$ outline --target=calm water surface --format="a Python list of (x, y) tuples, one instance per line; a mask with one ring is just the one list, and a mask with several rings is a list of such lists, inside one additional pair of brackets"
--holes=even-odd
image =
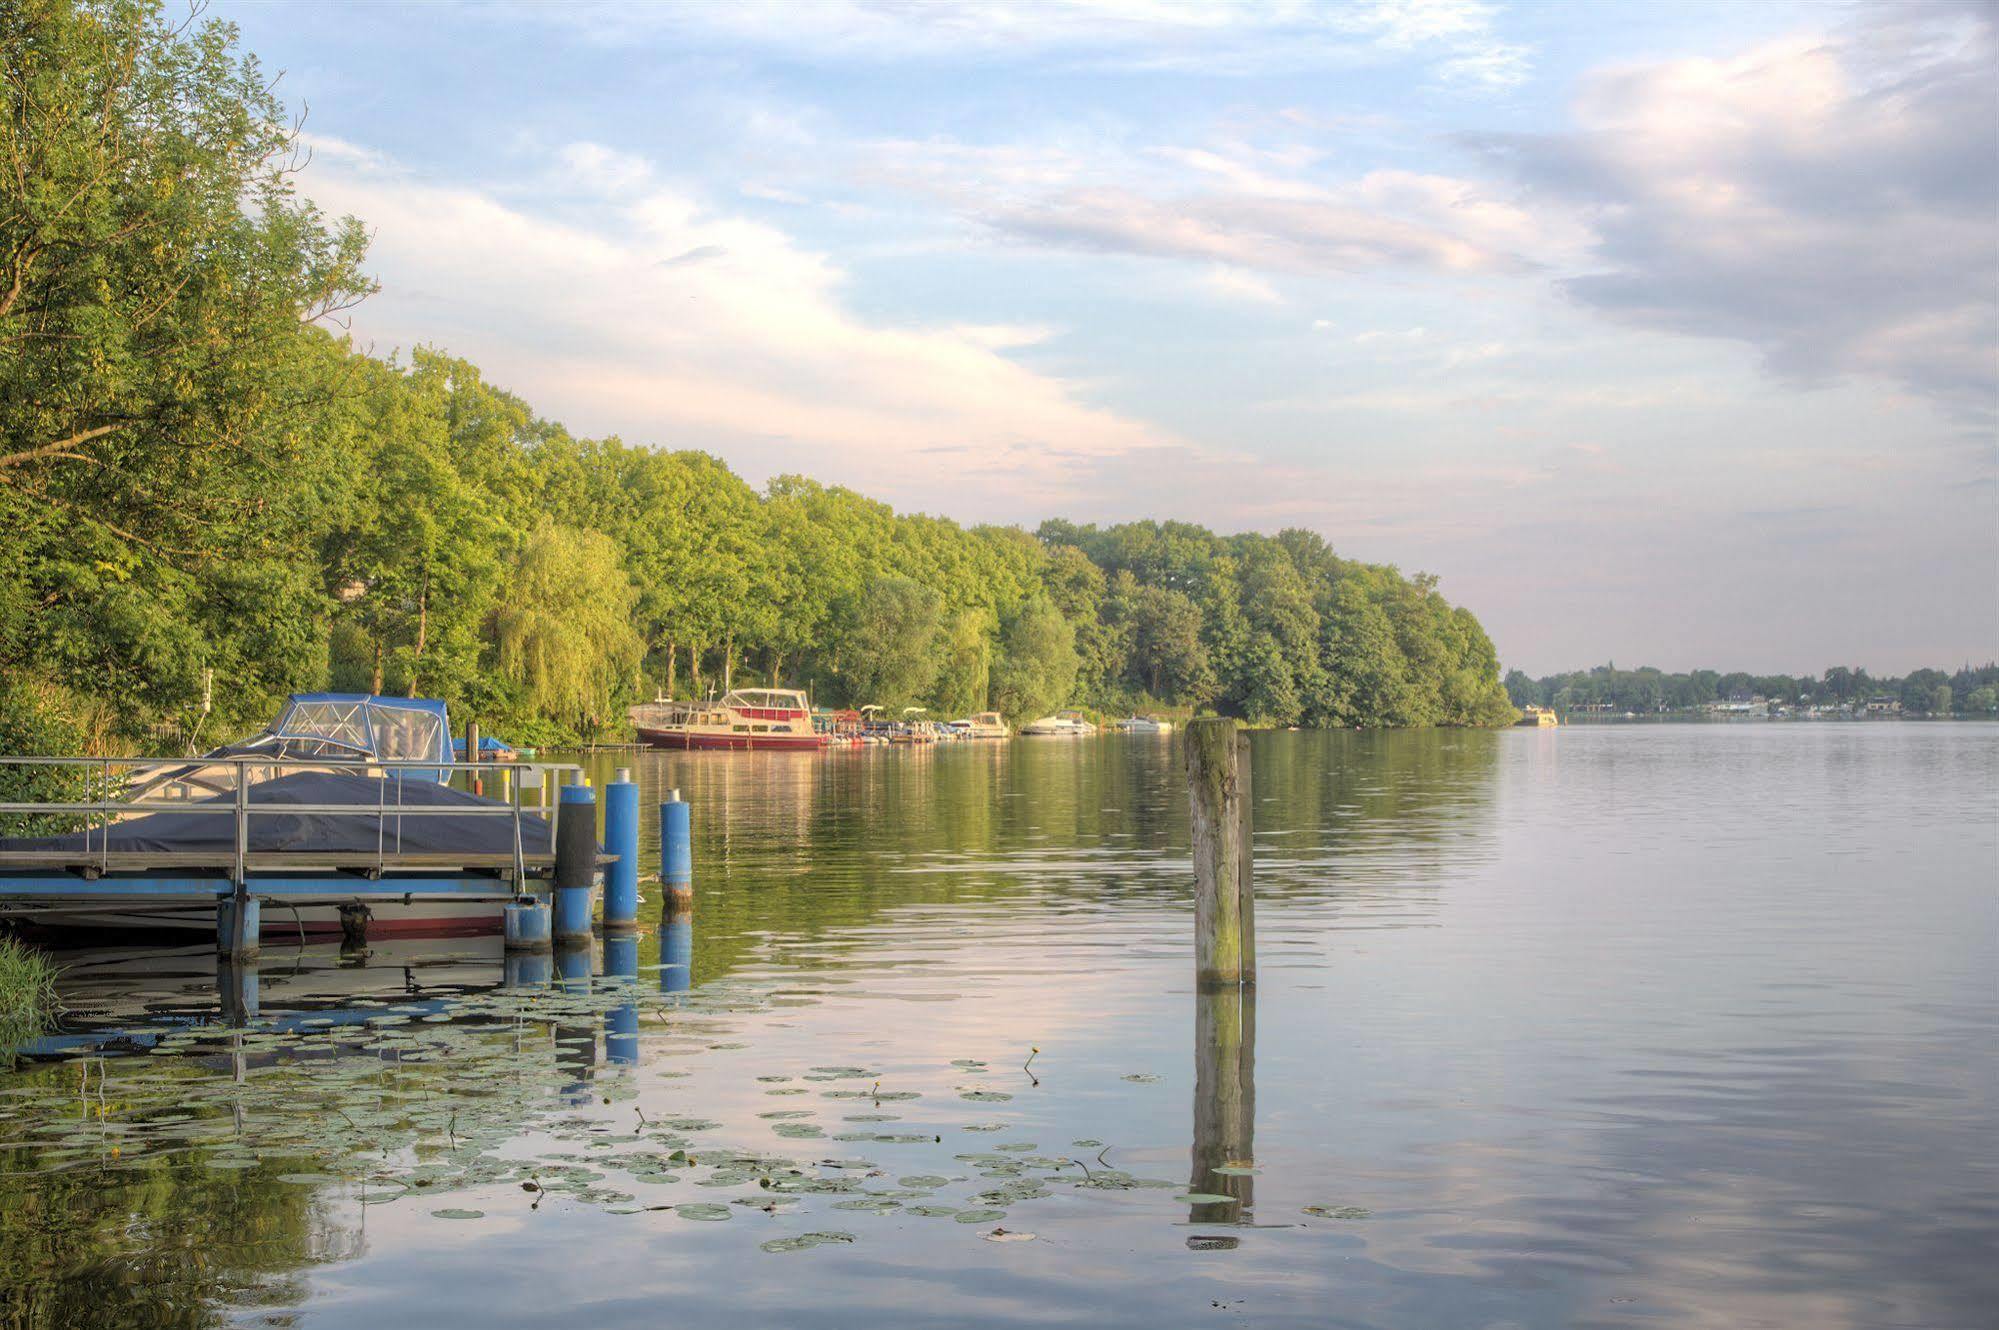
[(1992, 1326), (1999, 1303), (1999, 1063), (1999, 726), (1803, 724), (1255, 737), (1261, 983), (1252, 1004), (1199, 1003), (1192, 987), (1186, 813), (1177, 742), (1115, 738), (799, 756), (650, 754), (591, 760), (638, 763), (647, 802), (677, 785), (695, 806), (699, 889), (693, 922), (558, 968), (502, 962), (496, 941), (375, 945), (366, 956), (268, 947), (256, 975), (221, 975), (204, 949), (76, 953), (66, 982), (73, 1044), (0, 1080), (7, 1186), (0, 1194), (0, 1324), (26, 1326), (1051, 1326)]

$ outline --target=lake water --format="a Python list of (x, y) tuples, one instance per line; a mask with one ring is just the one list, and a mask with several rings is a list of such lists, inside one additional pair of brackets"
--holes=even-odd
[(637, 762), (647, 804), (678, 785), (695, 807), (698, 895), (693, 921), (547, 974), (501, 960), (496, 940), (376, 945), (366, 958), (266, 947), (251, 1017), (221, 1001), (208, 950), (75, 954), (66, 986), (78, 1048), (0, 1079), (0, 1324), (30, 1326), (1084, 1326), (1992, 1326), (1999, 1303), (1999, 993), (1999, 726), (1887, 724), (1603, 726), (1495, 733), (1263, 734), (1254, 738), (1260, 984), (1248, 1005), (1193, 992), (1186, 803), (1177, 741), (1117, 737), (812, 755), (621, 755), (592, 765)]

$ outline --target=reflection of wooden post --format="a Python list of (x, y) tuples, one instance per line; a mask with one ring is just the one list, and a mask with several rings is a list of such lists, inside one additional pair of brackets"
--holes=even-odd
[(1254, 1087), (1255, 989), (1246, 985), (1239, 989), (1200, 988), (1197, 993), (1194, 1129), (1190, 1191), (1233, 1198), (1190, 1204), (1189, 1218), (1192, 1223), (1236, 1223), (1253, 1204), (1253, 1177), (1247, 1174), (1216, 1173), (1217, 1167), (1251, 1167), (1254, 1160)]
[(1239, 734), (1236, 721), (1226, 718), (1204, 718), (1189, 723), (1187, 738), (1187, 766), (1196, 893), (1196, 976), (1198, 984), (1231, 985), (1254, 978), (1253, 915), (1247, 904), (1250, 893), (1249, 819), (1246, 815), (1247, 773), (1247, 739)]

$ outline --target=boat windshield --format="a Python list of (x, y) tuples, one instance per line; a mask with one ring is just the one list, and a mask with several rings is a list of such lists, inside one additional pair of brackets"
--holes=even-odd
[(449, 741), (441, 704), (397, 704), (395, 700), (366, 697), (321, 696), (293, 698), (273, 731), (280, 736), (329, 740), (362, 755), (390, 761), (449, 760)]

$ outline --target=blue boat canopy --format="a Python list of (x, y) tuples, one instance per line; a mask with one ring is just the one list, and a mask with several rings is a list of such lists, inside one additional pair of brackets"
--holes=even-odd
[(314, 693), (292, 695), (271, 732), (280, 739), (321, 739), (353, 752), (354, 756), (389, 761), (437, 761), (450, 764), (454, 755), (446, 704), (438, 699), (396, 698), (366, 694)]

